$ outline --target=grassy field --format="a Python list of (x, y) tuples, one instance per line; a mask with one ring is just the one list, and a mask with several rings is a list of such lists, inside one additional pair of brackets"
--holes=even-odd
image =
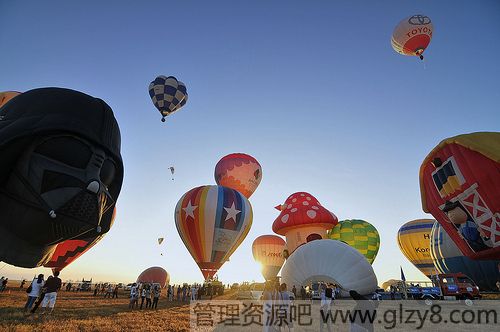
[(26, 292), (16, 287), (8, 289), (0, 294), (0, 331), (7, 331), (111, 331), (147, 330), (164, 331), (189, 331), (189, 325), (188, 317), (189, 311), (189, 304), (180, 302), (168, 302), (163, 293), (160, 299), (157, 310), (146, 309), (140, 310), (136, 309), (132, 310), (128, 309), (129, 300), (125, 292), (120, 293), (118, 299), (105, 299), (101, 296), (97, 297), (92, 296), (94, 292), (59, 292), (54, 312), (50, 316), (40, 314), (41, 308), (33, 315), (25, 314), (22, 309), (27, 299)]

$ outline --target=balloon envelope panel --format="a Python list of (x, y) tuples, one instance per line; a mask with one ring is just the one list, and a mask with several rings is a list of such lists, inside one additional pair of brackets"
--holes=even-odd
[(181, 238), (206, 279), (211, 278), (238, 247), (249, 232), (253, 217), (252, 210), (249, 200), (239, 192), (233, 189), (221, 186), (202, 186), (193, 189), (183, 195), (177, 204), (174, 215), (177, 229)]
[(347, 220), (341, 221), (334, 227), (328, 233), (330, 239), (343, 241), (356, 249), (367, 258), (368, 262), (372, 264), (378, 252), (380, 245), (380, 237), (378, 232), (374, 226), (366, 221), (353, 219), (354, 220)]
[(430, 234), (435, 220), (431, 219), (418, 219), (405, 223), (399, 230), (397, 236), (397, 240), (401, 251), (410, 262), (428, 277), (436, 273), (430, 253)]
[(377, 288), (377, 279), (371, 265), (367, 262), (366, 258), (355, 249), (340, 241), (336, 241), (328, 239), (323, 239), (310, 242), (298, 247), (285, 263), (281, 274), (283, 282), (290, 288), (294, 285), (297, 287), (305, 286), (312, 282), (319, 282), (317, 281), (330, 282), (339, 285), (343, 291), (355, 290), (362, 295), (371, 293)]
[(473, 260), (463, 255), (450, 237), (437, 221), (433, 227), (431, 233), (431, 256), (439, 273), (453, 273), (462, 272), (468, 276), (478, 285), (481, 290), (492, 291), (497, 291), (496, 283), (500, 278), (500, 260)]

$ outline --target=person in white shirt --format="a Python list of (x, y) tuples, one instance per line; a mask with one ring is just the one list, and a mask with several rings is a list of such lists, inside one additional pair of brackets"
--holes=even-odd
[(193, 301), (197, 299), (197, 289), (195, 285), (193, 284), (191, 287), (190, 293), (191, 291), (191, 298), (190, 296), (191, 301)]
[(26, 303), (24, 307), (25, 312), (31, 309), (37, 298), (40, 296), (41, 290), (45, 282), (44, 281), (44, 276), (43, 274), (39, 274), (37, 278), (34, 278), (30, 286), (31, 290), (28, 294), (28, 298)]
[(130, 298), (129, 309), (133, 309), (135, 304), (135, 307), (137, 307), (138, 301), (138, 287), (136, 283), (134, 283), (131, 288), (130, 294)]

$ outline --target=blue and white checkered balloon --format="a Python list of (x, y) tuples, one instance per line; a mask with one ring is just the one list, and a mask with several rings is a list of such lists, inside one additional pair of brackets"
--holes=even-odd
[(186, 104), (188, 97), (187, 90), (185, 84), (177, 80), (175, 77), (171, 76), (166, 77), (162, 75), (157, 77), (157, 78), (149, 84), (149, 94), (155, 106), (160, 112), (162, 115), (162, 121), (165, 121), (165, 117), (178, 110)]

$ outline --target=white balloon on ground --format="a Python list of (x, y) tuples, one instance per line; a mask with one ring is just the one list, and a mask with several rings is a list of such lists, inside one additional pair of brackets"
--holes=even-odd
[(345, 292), (351, 290), (355, 290), (360, 294), (365, 295), (374, 292), (377, 287), (377, 279), (373, 269), (364, 256), (355, 249), (340, 241), (326, 239), (312, 241), (298, 247), (290, 257), (286, 261), (281, 273), (282, 281), (291, 289), (294, 285), (299, 288), (313, 282), (324, 282), (337, 284)]

